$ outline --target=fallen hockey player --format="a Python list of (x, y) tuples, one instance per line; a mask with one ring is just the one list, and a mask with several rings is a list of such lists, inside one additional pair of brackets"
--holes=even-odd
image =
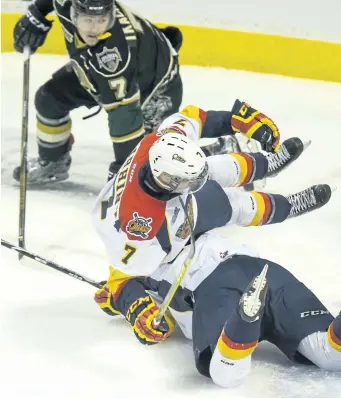
[[(202, 130), (214, 131), (217, 120), (212, 112), (208, 114), (196, 107), (186, 107), (182, 112), (172, 115), (163, 122), (158, 130), (144, 138), (127, 159), (114, 179), (108, 182), (97, 199), (93, 215), (95, 226), (107, 249), (111, 266), (110, 275), (104, 287), (96, 293), (96, 301), (105, 312), (112, 315), (123, 314), (131, 325), (138, 340), (144, 344), (153, 344), (163, 341), (170, 336), (173, 329), (173, 321), (166, 315), (157, 327), (153, 322), (159, 311), (157, 304), (147, 290), (153, 290), (153, 283), (164, 280), (163, 273), (174, 273), (177, 266), (183, 263), (184, 249), (190, 238), (192, 225), (195, 238), (192, 242), (215, 228), (235, 224), (242, 226), (258, 226), (282, 222), (291, 217), (296, 217), (325, 205), (331, 197), (331, 188), (327, 185), (317, 185), (287, 197), (281, 195), (255, 192), (248, 192), (235, 188), (264, 177), (271, 170), (269, 158), (277, 154), (225, 154), (206, 157), (197, 143)], [(208, 253), (200, 260), (201, 248), (197, 249), (196, 255), (182, 284), (182, 288), (193, 290), (194, 305), (188, 302), (186, 310), (192, 310), (195, 318), (197, 301), (194, 291), (206, 285), (205, 281), (210, 281), (210, 276), (224, 258), (234, 255), (250, 255), (249, 250), (239, 246), (224, 246), (225, 250), (220, 250), (218, 258)], [(207, 353), (207, 347), (216, 344), (229, 314), (235, 307), (235, 302), (230, 310), (228, 307), (212, 330), (217, 332), (216, 339), (210, 335), (197, 345), (196, 335), (203, 326), (197, 328), (193, 318), (193, 335), (195, 351), (200, 366), (201, 352)], [(248, 284), (240, 286), (240, 297), (250, 281), (261, 270), (259, 265), (254, 270), (254, 275), (242, 280)], [(247, 336), (241, 342), (257, 344)], [(230, 282), (218, 276), (218, 280), (225, 284)], [(207, 324), (208, 330), (202, 334), (210, 334), (211, 327)], [(212, 294), (218, 293), (220, 289), (217, 285)], [(186, 284), (194, 277), (196, 283)], [(211, 362), (210, 358), (206, 364), (206, 372)], [(154, 287), (162, 297), (159, 287)], [(329, 314), (328, 326), (332, 319)]]
[[(176, 320), (186, 337), (193, 340), (193, 351), (197, 370), (203, 375), (211, 378), (217, 385), (228, 388), (234, 387), (244, 382), (251, 370), (251, 356), (258, 343), (265, 340), (275, 345), (292, 361), (303, 364), (315, 365), (326, 370), (341, 371), (341, 314), (335, 319), (317, 297), (302, 283), (283, 267), (269, 260), (260, 258), (256, 252), (244, 245), (240, 245), (216, 230), (204, 234), (196, 242), (196, 254), (186, 275), (169, 308), (172, 316), (166, 316), (169, 329), (154, 336), (148, 334), (157, 307), (148, 294), (132, 303), (127, 314), (140, 341), (159, 342), (169, 337), (173, 329), (172, 317)], [(149, 278), (135, 277), (135, 284), (139, 283), (150, 293), (157, 293), (160, 298), (164, 298), (176, 273), (181, 266), (189, 251), (188, 246), (172, 264), (165, 264)], [(123, 298), (126, 298), (125, 287), (114, 301), (109, 293), (115, 278), (112, 273), (105, 288), (96, 292), (95, 301), (109, 314), (112, 305), (122, 310)], [(264, 280), (260, 275), (265, 265), (269, 266)]]

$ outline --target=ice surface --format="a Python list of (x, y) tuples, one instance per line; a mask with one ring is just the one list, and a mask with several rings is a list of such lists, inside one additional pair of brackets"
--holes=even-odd
[[(110, 318), (99, 310), (93, 300), (94, 288), (30, 260), (19, 262), (16, 253), (1, 247), (0, 290), (0, 399), (18, 398), (51, 399), (141, 397), (214, 399), (234, 397), (341, 397), (341, 374), (293, 364), (272, 345), (263, 342), (254, 352), (252, 371), (245, 385), (229, 391), (216, 387), (210, 380), (198, 374), (194, 365), (191, 344), (178, 332), (164, 344), (150, 347), (140, 345), (124, 320)], [(229, 234), (256, 247), (262, 255), (284, 265), (316, 293), (335, 316), (341, 309), (341, 172), (340, 147), (341, 85), (220, 69), (205, 69), (197, 67), (182, 67), (185, 89), (184, 105), (193, 103), (207, 109), (230, 109), (236, 97), (247, 101), (273, 118), (281, 129), (283, 139), (296, 135), (305, 140), (312, 139), (313, 143), (297, 162), (275, 179), (268, 179), (267, 191), (287, 193), (318, 183), (327, 183), (338, 188), (327, 206), (317, 212), (274, 226), (247, 229), (229, 228)], [(76, 140), (73, 153), (72, 174), (70, 180), (42, 190), (29, 190), (27, 200), (27, 247), (32, 251), (97, 280), (103, 280), (108, 276), (105, 249), (91, 226), (91, 210), (95, 197), (105, 182), (112, 153), (105, 112), (86, 121), (80, 119), (89, 112), (84, 108), (73, 113), (73, 130)], [(19, 193), (11, 177), (13, 167), (20, 163), (20, 144), (22, 83), (22, 58), (17, 54), (6, 54), (2, 56), (1, 105), (1, 148), (2, 163), (1, 236), (15, 243), (17, 238)], [(34, 91), (60, 66), (67, 61), (65, 57), (34, 56), (31, 61), (31, 76), (29, 138), (29, 155), (36, 154), (34, 104)]]

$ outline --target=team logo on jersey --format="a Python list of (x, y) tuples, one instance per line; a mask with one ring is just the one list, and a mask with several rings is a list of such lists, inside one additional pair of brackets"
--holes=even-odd
[(175, 154), (172, 156), (172, 160), (175, 160), (179, 162), (184, 163), (186, 162), (184, 158), (177, 154)]
[(222, 259), (226, 258), (229, 254), (229, 252), (227, 249), (226, 251), (220, 252), (220, 258)]
[(103, 51), (97, 54), (96, 55), (98, 61), (99, 67), (104, 69), (112, 73), (114, 73), (117, 69), (119, 64), (122, 60), (122, 58), (117, 48), (109, 49), (108, 48), (104, 46)]
[(183, 240), (188, 238), (190, 234), (190, 227), (189, 222), (191, 223), (194, 228), (194, 216), (192, 198), (193, 197), (189, 196), (189, 200), (186, 207), (188, 218), (185, 215), (185, 220), (179, 227), (176, 233), (176, 237), (179, 239)]
[(150, 224), (152, 223), (152, 218), (147, 218), (141, 217), (137, 212), (133, 212), (133, 219), (129, 220), (129, 221), (126, 227), (126, 230), (129, 234), (134, 235), (140, 237), (144, 239), (148, 238), (148, 235), (152, 228)]

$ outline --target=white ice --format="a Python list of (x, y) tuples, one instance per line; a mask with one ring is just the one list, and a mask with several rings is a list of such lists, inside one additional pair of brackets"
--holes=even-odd
[[(278, 349), (267, 343), (260, 344), (253, 355), (253, 369), (245, 385), (229, 391), (216, 387), (210, 380), (198, 374), (194, 365), (191, 344), (178, 332), (164, 344), (148, 347), (140, 346), (124, 319), (111, 319), (99, 309), (93, 300), (94, 288), (31, 260), (18, 261), (17, 253), (1, 247), (0, 292), (0, 399), (20, 398), (49, 399), (153, 397), (172, 398), (287, 397), (341, 397), (341, 375), (291, 363)], [(327, 206), (315, 212), (279, 225), (247, 229), (229, 228), (229, 234), (256, 247), (263, 256), (281, 263), (313, 290), (335, 316), (341, 309), (341, 166), (340, 149), (341, 85), (221, 69), (205, 69), (197, 67), (182, 67), (185, 89), (184, 104), (193, 103), (207, 109), (230, 109), (236, 97), (245, 100), (272, 117), (281, 129), (283, 139), (296, 135), (305, 140), (312, 139), (312, 144), (297, 162), (276, 178), (268, 181), (266, 191), (288, 193), (319, 183), (327, 183), (337, 188)], [(108, 164), (113, 159), (105, 112), (86, 121), (81, 120), (89, 111), (85, 108), (73, 112), (73, 130), (76, 140), (73, 152), (72, 174), (70, 180), (45, 189), (28, 191), (26, 233), (28, 249), (99, 281), (108, 276), (105, 249), (91, 226), (91, 210), (95, 197), (105, 182)], [(22, 57), (16, 54), (4, 54), (2, 59), (1, 98), (2, 167), (1, 238), (17, 243), (19, 192), (11, 177), (12, 170), (20, 161), (22, 75)], [(31, 62), (29, 154), (36, 154), (35, 135), (34, 93), (67, 58), (34, 55)]]

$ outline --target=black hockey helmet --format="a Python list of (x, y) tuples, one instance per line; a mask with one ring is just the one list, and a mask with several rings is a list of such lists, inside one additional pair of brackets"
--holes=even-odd
[(77, 14), (82, 14), (95, 16), (98, 15), (106, 15), (110, 13), (112, 16), (114, 13), (115, 0), (72, 0), (72, 6), (74, 10)]

